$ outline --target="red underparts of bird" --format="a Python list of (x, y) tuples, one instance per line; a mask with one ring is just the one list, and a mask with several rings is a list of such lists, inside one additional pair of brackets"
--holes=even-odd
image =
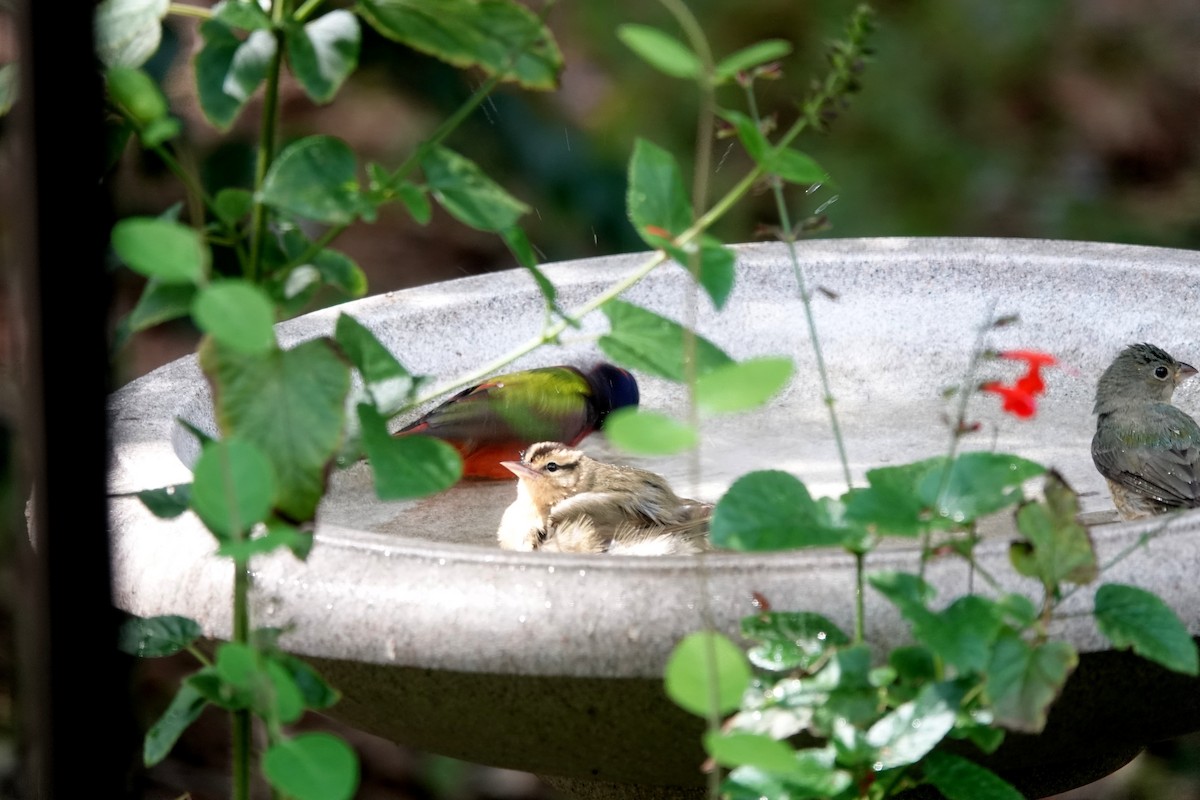
[(501, 462), (520, 460), (524, 451), (534, 443), (551, 440), (573, 446), (602, 427), (609, 413), (619, 408), (639, 405), (638, 383), (630, 372), (608, 363), (600, 363), (584, 369), (566, 365), (532, 369), (496, 376), (458, 393), (419, 419), (400, 430), (395, 435), (422, 434), (440, 438), (454, 446), (464, 461), (464, 477), (491, 480), (511, 480), (514, 476)]

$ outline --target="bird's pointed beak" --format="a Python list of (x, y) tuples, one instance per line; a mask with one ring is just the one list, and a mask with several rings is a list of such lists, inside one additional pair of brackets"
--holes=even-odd
[(1177, 382), (1178, 383), (1197, 374), (1198, 369), (1189, 364), (1180, 362), (1179, 366)]
[(514, 474), (518, 479), (537, 476), (538, 472), (521, 461), (501, 461), (500, 465), (504, 467)]

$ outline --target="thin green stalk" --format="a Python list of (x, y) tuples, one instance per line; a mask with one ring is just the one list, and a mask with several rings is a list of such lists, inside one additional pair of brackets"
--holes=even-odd
[[(694, 225), (700, 210), (707, 205), (707, 200), (715, 115), (714, 60), (702, 28), (685, 3), (680, 0), (660, 0), (683, 30), (702, 66), (702, 74), (697, 82), (700, 92), (700, 104), (698, 109), (691, 205)], [(692, 252), (686, 266), (691, 275), (684, 311), (683, 342), (683, 367), (687, 398), (687, 422), (692, 429), (698, 431), (700, 424), (696, 393), (697, 370), (695, 329), (697, 325), (702, 250), (697, 247)], [(699, 565), (699, 607), (704, 626), (710, 630), (716, 630), (707, 583), (707, 562), (702, 558)], [(709, 682), (707, 725), (709, 732), (715, 734), (721, 727), (719, 691), (715, 680)], [(694, 493), (701, 480), (701, 448), (699, 443), (689, 451), (689, 472)], [(715, 800), (720, 795), (721, 769), (715, 762), (707, 774), (709, 796)], [(705, 653), (709, 675), (717, 675), (714, 640), (709, 638)]]
[(302, 22), (308, 19), (324, 2), (324, 0), (306, 0), (300, 8), (293, 14), (293, 18), (298, 22)]
[[(945, 493), (949, 486), (954, 460), (957, 454), (962, 436), (962, 429), (966, 419), (967, 407), (974, 390), (975, 375), (983, 348), (984, 339), (994, 324), (996, 302), (993, 298), (988, 307), (985, 322), (978, 328), (967, 369), (959, 390), (957, 411), (951, 423), (951, 429), (945, 468), (942, 473), (936, 498), (935, 507), (939, 516), (944, 516), (943, 506)], [(927, 530), (923, 535), (919, 571), (920, 577), (924, 578), (926, 567), (930, 557), (930, 546), (933, 532)]]
[[(240, 709), (232, 712), (232, 762), (233, 797), (237, 800), (249, 800), (250, 794), (252, 721), (250, 709)], [(249, 642), (249, 626), (248, 597), (250, 580), (249, 559), (235, 559), (233, 601), (234, 605), (233, 626), (233, 641), (244, 644)]]
[[(279, 125), (279, 84), (285, 44), (283, 38), (282, 27), (287, 14), (288, 0), (277, 0), (272, 5), (272, 21), (276, 38), (276, 48), (270, 62), (266, 79), (258, 149), (255, 168), (254, 186), (258, 189), (263, 186), (268, 171), (274, 159)], [(262, 262), (268, 223), (268, 210), (256, 191), (251, 213), (251, 237), (250, 256), (245, 276), (254, 283), (260, 282), (264, 275)]]
[(212, 10), (207, 7), (203, 7), (181, 3), (170, 3), (167, 10), (168, 14), (179, 16), (187, 16), (207, 20), (213, 17)]
[[(804, 312), (822, 391), (822, 396), (829, 415), (831, 429), (847, 489), (852, 488), (853, 484), (844, 438), (836, 411), (836, 400), (829, 381), (828, 372), (813, 311), (807, 277), (795, 246), (796, 242), (789, 210), (780, 180), (772, 177), (771, 186), (784, 242), (787, 246)], [(865, 636), (865, 552), (855, 552), (855, 617), (854, 640), (861, 643)], [(747, 85), (745, 89), (749, 112), (757, 124), (761, 119), (752, 87)]]

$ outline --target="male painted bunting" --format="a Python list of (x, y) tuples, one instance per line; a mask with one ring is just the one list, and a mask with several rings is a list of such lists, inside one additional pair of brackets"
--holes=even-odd
[(1200, 507), (1200, 429), (1195, 420), (1170, 402), (1177, 384), (1198, 372), (1192, 365), (1178, 361), (1157, 346), (1141, 343), (1126, 347), (1100, 377), (1097, 387), (1094, 413), (1098, 414), (1097, 428), (1092, 443), (1093, 462), (1107, 481), (1119, 514), (1124, 520), (1140, 519), (1178, 509)]
[(585, 370), (572, 366), (545, 367), (496, 376), (460, 392), (395, 434), (422, 433), (440, 438), (455, 446), (464, 460), (464, 477), (492, 479), (510, 479), (514, 476), (500, 462), (519, 459), (523, 450), (533, 443), (550, 439), (574, 445), (602, 426), (608, 414), (618, 408), (637, 405), (639, 401), (638, 385), (632, 373), (608, 363), (599, 363)]
[(503, 465), (519, 478), (517, 498), (506, 510), (496, 533), (502, 549), (637, 555), (658, 555), (699, 552), (711, 549), (707, 537), (713, 505), (677, 496), (662, 476), (639, 468), (606, 464), (560, 442), (540, 442), (529, 447), (521, 461), (506, 461)]

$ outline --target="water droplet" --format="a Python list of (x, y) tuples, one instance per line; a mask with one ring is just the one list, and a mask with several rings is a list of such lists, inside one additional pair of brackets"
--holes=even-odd
[(521, 615), (518, 617), (518, 621), (521, 625), (525, 623), (527, 619), (525, 615)]
[(818, 631), (817, 638), (818, 640), (823, 641), (827, 638), (827, 633), (823, 631), (819, 632)]
[(582, 577), (586, 576), (586, 570), (580, 568), (579, 572), (579, 576)]
[(439, 566), (443, 566), (447, 563), (446, 562), (445, 558), (439, 558), (438, 561)]
[(911, 727), (914, 729), (919, 729), (921, 726), (923, 721), (919, 717), (911, 722)]
[(549, 574), (553, 574), (555, 571), (555, 567), (553, 566), (548, 566), (547, 570)]
[(545, 601), (544, 606), (547, 610), (548, 609), (552, 608), (552, 601), (549, 600)]
[(883, 771), (884, 767), (883, 762), (875, 762), (872, 766), (872, 770), (878, 772)]

